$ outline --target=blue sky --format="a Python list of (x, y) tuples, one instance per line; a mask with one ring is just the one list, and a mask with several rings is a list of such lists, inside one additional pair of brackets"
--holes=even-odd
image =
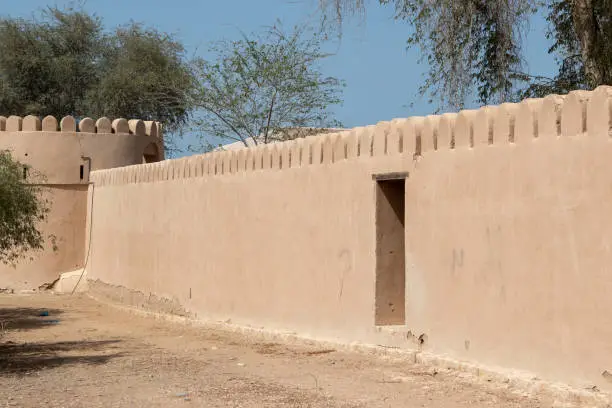
[[(337, 118), (347, 127), (366, 125), (389, 119), (431, 113), (435, 107), (428, 104), (426, 99), (418, 96), (417, 91), (426, 67), (417, 64), (418, 50), (406, 50), (407, 25), (392, 20), (392, 8), (376, 5), (377, 1), (371, 1), (365, 21), (356, 20), (346, 25), (342, 41), (330, 44), (331, 50), (338, 52), (324, 63), (325, 74), (344, 79), (347, 85), (344, 94), (344, 104), (334, 109)], [(142, 0), (88, 0), (85, 4), (86, 9), (96, 13), (103, 18), (107, 26), (113, 26), (134, 20), (176, 35), (184, 44), (189, 52), (205, 56), (208, 42), (226, 38), (237, 38), (240, 30), (247, 32), (255, 31), (280, 19), (285, 27), (305, 22), (318, 23), (317, 0)], [(538, 17), (531, 22), (529, 32), (524, 45), (528, 70), (532, 73), (552, 75), (555, 67), (546, 51), (548, 44), (544, 37), (545, 21)], [(5, 16), (29, 17), (42, 7), (52, 4), (63, 6), (70, 3), (62, 0), (21, 0), (5, 2), (0, 13)]]

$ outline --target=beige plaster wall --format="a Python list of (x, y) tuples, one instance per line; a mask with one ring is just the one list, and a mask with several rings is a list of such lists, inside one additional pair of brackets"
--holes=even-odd
[[(15, 268), (0, 264), (0, 287), (14, 290), (35, 289), (43, 284), (53, 282), (62, 273), (83, 267), (84, 256), (87, 185), (89, 181), (90, 164), (92, 170), (111, 168), (142, 163), (145, 150), (148, 146), (161, 144), (156, 123), (120, 119), (113, 122), (103, 117), (96, 122), (89, 118), (81, 119), (78, 130), (75, 119), (69, 116), (59, 121), (50, 116), (42, 119), (32, 116), (24, 118), (13, 116), (8, 118), (0, 117), (0, 150), (10, 150), (15, 159), (31, 167), (29, 174), (30, 182), (44, 184), (46, 197), (52, 202), (47, 222), (40, 225), (46, 237), (55, 236), (57, 249), (53, 251), (52, 242), (48, 240), (45, 250), (32, 253)], [(83, 165), (83, 179), (80, 169)], [(163, 147), (160, 151), (163, 156)]]
[(612, 307), (612, 250), (612, 187), (611, 88), (601, 87), (593, 92), (580, 92), (454, 114), (397, 120), (346, 132), (233, 152), (226, 152), (93, 173), (92, 251), (88, 272), (90, 280), (111, 285), (144, 305), (148, 296), (167, 298), (194, 316), (296, 331), (304, 335), (381, 344), (391, 340), (375, 329), (376, 264), (376, 174), (409, 171), (405, 196), (405, 324), (393, 329), (403, 332), (399, 346), (414, 348), (416, 336), (423, 350), (460, 359), (532, 372), (543, 378), (611, 390), (601, 372), (612, 371), (612, 317), (608, 312)]

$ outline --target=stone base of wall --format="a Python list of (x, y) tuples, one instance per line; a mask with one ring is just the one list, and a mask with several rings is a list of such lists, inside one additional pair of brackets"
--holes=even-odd
[(120, 304), (156, 313), (166, 314), (183, 317), (192, 317), (177, 300), (163, 298), (151, 293), (147, 294), (120, 286), (111, 285), (98, 280), (88, 280), (87, 283), (89, 293), (98, 300)]
[(82, 268), (71, 272), (62, 273), (57, 281), (53, 285), (51, 289), (56, 293), (66, 294), (73, 293), (79, 293), (86, 292), (88, 288), (86, 276), (86, 273)]

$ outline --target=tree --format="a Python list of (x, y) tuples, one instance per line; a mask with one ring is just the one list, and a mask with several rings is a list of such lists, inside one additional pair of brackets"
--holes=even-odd
[(100, 20), (83, 12), (75, 11), (64, 11), (54, 8), (50, 8), (41, 13), (42, 20), (30, 20), (7, 18), (0, 19), (0, 109), (3, 114), (25, 115), (29, 114), (65, 116), (83, 114), (83, 100), (88, 88), (99, 81), (99, 74), (96, 68), (99, 50), (105, 49), (105, 41), (103, 37)]
[(28, 176), (29, 168), (12, 159), (11, 154), (6, 151), (0, 151), (0, 263), (13, 265), (30, 251), (42, 249), (45, 241), (44, 237), (38, 228), (41, 222), (45, 220), (49, 211), (49, 202), (41, 196), (43, 192), (40, 186), (26, 182), (24, 175)]
[(174, 131), (185, 125), (191, 112), (193, 82), (189, 62), (185, 59), (183, 46), (170, 35), (133, 23), (107, 31), (103, 29), (102, 19), (80, 10), (51, 7), (42, 11), (37, 19), (0, 18), (0, 114), (72, 116), (78, 117), (132, 117), (141, 119), (163, 121), (166, 131)]
[[(429, 70), (421, 90), (439, 101), (442, 107), (462, 108), (468, 97), (474, 93), (478, 102), (485, 104), (516, 100), (524, 97), (566, 92), (573, 89), (582, 89), (612, 83), (612, 3), (608, 0), (439, 0), (379, 0), (380, 4), (393, 6), (396, 18), (408, 22), (413, 31), (408, 40), (408, 46), (418, 46), (422, 52), (423, 60), (429, 64)], [(552, 78), (530, 75), (523, 71), (522, 39), (531, 16), (544, 8), (549, 25), (547, 36), (554, 43), (548, 52), (554, 55), (558, 64), (558, 74)], [(364, 0), (319, 0), (325, 17), (332, 17), (340, 29), (344, 18), (365, 11)]]
[(174, 131), (186, 125), (192, 108), (192, 90), (196, 86), (189, 63), (183, 59), (184, 47), (169, 35), (150, 28), (146, 28), (139, 24), (133, 23), (127, 26), (118, 28), (113, 36), (107, 39), (109, 45), (98, 65), (98, 70), (100, 78), (95, 85), (89, 88), (84, 99), (84, 111), (94, 112), (96, 116), (122, 117), (130, 117), (163, 122), (166, 130)]
[(201, 111), (201, 115), (196, 121), (195, 127), (202, 135), (200, 149), (205, 148), (214, 139), (239, 141), (247, 145), (247, 140), (253, 140), (254, 144), (301, 137), (316, 131), (315, 128), (338, 127), (339, 123), (332, 118), (329, 107), (341, 103), (342, 82), (336, 78), (323, 76), (318, 63), (328, 55), (322, 52), (323, 39), (319, 33), (307, 34), (306, 29), (300, 26), (287, 35), (279, 26), (267, 30), (261, 35), (243, 35), (241, 39), (234, 41), (222, 41), (214, 44), (210, 50), (217, 59), (213, 61), (200, 59), (195, 62), (195, 71), (199, 83), (195, 104)]
[(555, 55), (559, 68), (558, 74), (552, 78), (535, 77), (528, 86), (521, 93), (522, 97), (542, 96), (549, 93), (565, 93), (574, 89), (590, 89), (603, 84), (612, 84), (612, 3), (608, 0), (552, 0), (547, 3), (549, 28), (547, 35), (554, 43), (548, 51)]

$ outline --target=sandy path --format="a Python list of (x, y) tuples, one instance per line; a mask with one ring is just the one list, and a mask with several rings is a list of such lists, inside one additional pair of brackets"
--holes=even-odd
[[(519, 396), (492, 384), (471, 382), (466, 376), (449, 371), (440, 371), (407, 362), (295, 344), (264, 343), (235, 333), (192, 327), (143, 317), (101, 304), (83, 296), (58, 296), (44, 295), (28, 296), (0, 295), (0, 321), (4, 327), (0, 345), (0, 407), (282, 407), (471, 407), (541, 407), (550, 405), (535, 399)], [(39, 316), (47, 310), (50, 316)]]

